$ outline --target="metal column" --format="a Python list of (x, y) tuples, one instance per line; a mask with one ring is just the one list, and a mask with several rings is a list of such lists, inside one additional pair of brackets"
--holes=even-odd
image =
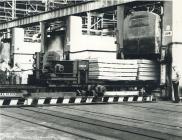
[(121, 5), (117, 6), (117, 29), (116, 33), (117, 39), (117, 59), (122, 59), (124, 58), (123, 53), (123, 34), (124, 30), (123, 32), (124, 20), (124, 5)]
[(16, 17), (16, 0), (12, 0), (12, 19), (15, 19)]
[(42, 20), (42, 22), (40, 22), (40, 26), (41, 38), (41, 52), (44, 53), (46, 52), (47, 48), (46, 44), (47, 34), (47, 29), (45, 24)]
[[(165, 48), (166, 52), (166, 58), (165, 63), (161, 63), (161, 81), (166, 81), (165, 86), (166, 84), (166, 87), (164, 91), (162, 88), (162, 96), (169, 99), (172, 97), (172, 84), (171, 75), (172, 67), (171, 63), (172, 61), (171, 50), (169, 49), (169, 45), (172, 41), (172, 8), (172, 1), (164, 1), (164, 13), (162, 19), (162, 42), (161, 55), (164, 54), (163, 51)], [(162, 82), (161, 84), (163, 84)]]

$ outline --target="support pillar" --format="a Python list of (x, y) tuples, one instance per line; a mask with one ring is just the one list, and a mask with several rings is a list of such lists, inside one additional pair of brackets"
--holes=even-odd
[(124, 30), (123, 32), (124, 20), (124, 5), (121, 5), (117, 6), (117, 29), (116, 34), (117, 42), (116, 40), (117, 44), (117, 53), (116, 55), (117, 59), (122, 59), (124, 58), (123, 53), (123, 34)]
[(87, 34), (90, 34), (91, 22), (91, 13), (89, 12), (87, 12)]
[(11, 43), (11, 47), (10, 52), (11, 58), (13, 61), (13, 63), (16, 63), (15, 55), (17, 54), (21, 54), (22, 47), (24, 47), (24, 29), (22, 28), (12, 28), (12, 32)]
[(45, 11), (49, 11), (49, 0), (45, 0)]
[(41, 53), (45, 53), (47, 50), (46, 42), (47, 36), (47, 30), (46, 26), (44, 22), (40, 22), (40, 26), (41, 38)]
[(182, 63), (181, 59), (182, 49), (182, 14), (180, 14), (182, 11), (181, 5), (181, 1), (177, 0), (173, 0), (173, 10), (172, 15), (173, 13), (172, 18), (173, 16), (172, 20), (172, 24), (173, 22), (172, 27), (173, 25), (172, 30), (173, 28), (172, 36), (172, 40), (173, 44), (171, 45), (172, 49), (172, 55), (173, 57), (172, 64), (175, 65), (181, 78), (179, 80), (179, 95), (181, 98), (182, 100)]
[[(161, 85), (165, 84), (165, 89), (164, 91), (163, 89), (160, 91), (163, 91), (161, 95), (163, 98), (172, 99), (172, 81), (171, 77), (172, 67), (172, 58), (171, 49), (169, 49), (169, 45), (172, 41), (172, 29), (173, 31), (172, 22), (172, 3), (174, 2), (170, 1), (164, 1), (164, 8), (163, 13), (164, 11), (162, 18), (162, 41), (161, 54), (161, 58), (162, 56), (164, 48), (166, 51), (166, 61), (165, 63), (161, 63), (161, 68), (160, 77)], [(164, 82), (165, 80), (165, 83)]]
[(16, 17), (16, 0), (12, 0), (12, 19), (15, 19)]
[(70, 16), (67, 18), (66, 29), (66, 34), (64, 48), (64, 59), (68, 60), (72, 59), (72, 53), (79, 50), (80, 45), (81, 46), (80, 42), (81, 44), (82, 36), (82, 21), (81, 17), (75, 16)]

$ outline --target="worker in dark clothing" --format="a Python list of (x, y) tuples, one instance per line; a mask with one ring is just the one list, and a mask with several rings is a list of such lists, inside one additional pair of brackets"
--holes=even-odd
[(4, 71), (0, 70), (0, 84), (5, 84), (6, 82), (6, 73)]
[(0, 84), (6, 84), (7, 80), (7, 73), (10, 69), (8, 63), (4, 62), (6, 61), (2, 59), (0, 61)]
[(174, 95), (174, 101), (175, 103), (179, 103), (180, 102), (179, 91), (179, 83), (180, 75), (178, 71), (177, 70), (176, 66), (172, 66), (172, 80)]

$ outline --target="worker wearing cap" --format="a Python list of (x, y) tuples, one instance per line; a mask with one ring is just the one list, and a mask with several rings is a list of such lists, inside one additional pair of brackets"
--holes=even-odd
[(173, 102), (177, 103), (180, 102), (179, 91), (179, 83), (180, 75), (178, 70), (177, 72), (177, 68), (174, 64), (172, 67), (172, 80), (174, 95), (174, 99), (175, 101)]

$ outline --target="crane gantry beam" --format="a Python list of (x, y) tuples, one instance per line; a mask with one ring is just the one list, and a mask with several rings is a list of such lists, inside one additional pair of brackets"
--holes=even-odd
[(64, 9), (59, 9), (42, 13), (35, 15), (30, 16), (22, 18), (16, 19), (6, 22), (0, 24), (0, 31), (11, 28), (15, 27), (28, 26), (32, 24), (35, 24), (43, 21), (47, 21), (68, 16), (73, 15), (90, 11), (92, 11), (105, 8), (112, 7), (118, 5), (119, 5), (133, 1), (136, 1), (134, 0), (96, 0), (98, 1), (89, 2), (81, 4), (68, 7), (62, 8)]

